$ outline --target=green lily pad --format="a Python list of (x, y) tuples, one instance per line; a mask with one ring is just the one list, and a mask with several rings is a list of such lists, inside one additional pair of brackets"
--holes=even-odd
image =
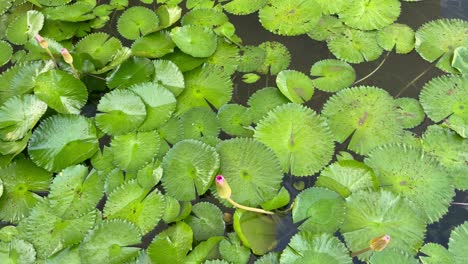
[(248, 101), (248, 105), (250, 106), (249, 110), (249, 114), (253, 120), (253, 122), (258, 123), (268, 112), (272, 110), (276, 107), (280, 105), (285, 104), (291, 102), (275, 87), (267, 87), (257, 91), (251, 95)]
[(180, 118), (182, 122), (184, 137), (186, 139), (197, 139), (201, 140), (205, 137), (218, 137), (220, 130), (220, 126), (219, 121), (215, 113), (211, 110), (207, 108), (197, 107), (189, 110), (183, 114)]
[(252, 119), (250, 115), (249, 109), (241, 105), (235, 104), (226, 104), (220, 108), (217, 115), (222, 129), (228, 134), (234, 136), (251, 137), (253, 134), (253, 130), (248, 128), (252, 124)]
[(465, 31), (468, 26), (468, 22), (460, 19), (439, 19), (427, 23), (417, 30), (415, 35), (416, 39), (415, 47), (417, 52), (421, 55), (421, 57), (430, 62), (433, 62), (439, 59), (436, 65), (439, 68), (447, 72), (454, 73), (458, 73), (458, 71), (451, 66), (451, 61), (454, 51), (458, 47), (468, 47), (468, 32)]
[(46, 119), (40, 123), (39, 127), (35, 129), (29, 143), (28, 152), (32, 160), (38, 165), (50, 171), (57, 172), (71, 165), (77, 164), (91, 157), (98, 149), (98, 142), (96, 134), (96, 129), (90, 120), (83, 116), (75, 115), (55, 115)]
[(34, 10), (30, 10), (19, 15), (8, 25), (5, 35), (8, 41), (12, 43), (17, 45), (21, 45), (25, 44), (28, 40), (32, 39), (42, 28), (44, 23), (44, 16), (41, 12)]
[(425, 117), (424, 111), (422, 107), (416, 99), (412, 98), (399, 98), (395, 100), (395, 102), (397, 107), (397, 111), (404, 128), (409, 129), (413, 128), (421, 124)]
[(185, 88), (184, 77), (182, 73), (176, 64), (170, 61), (166, 60), (157, 60), (153, 61), (155, 72), (153, 83), (154, 82), (161, 85), (169, 90), (176, 96), (180, 95)]
[(217, 46), (217, 37), (215, 33), (210, 29), (206, 27), (194, 25), (188, 25), (186, 26), (173, 28), (171, 32), (171, 37), (172, 39), (179, 49), (188, 54), (195, 57), (208, 57), (212, 55), (215, 51)]
[(257, 259), (254, 263), (255, 264), (279, 264), (280, 262), (279, 253), (277, 252), (270, 252), (266, 254)]
[(11, 57), (13, 53), (13, 49), (9, 43), (5, 41), (0, 41), (0, 67), (4, 65), (9, 62)]
[(273, 150), (280, 161), (283, 172), (289, 172), (296, 176), (306, 176), (311, 175), (319, 171), (330, 161), (334, 151), (333, 139), (325, 120), (309, 108), (291, 103), (276, 107), (274, 110), (269, 112), (267, 116), (260, 121), (256, 128), (254, 136), (255, 138)]
[(372, 256), (369, 261), (370, 264), (390, 264), (394, 263), (407, 264), (418, 264), (419, 262), (411, 255), (395, 248), (394, 249), (384, 250), (380, 252), (374, 252)]
[(141, 187), (136, 180), (131, 180), (116, 188), (108, 195), (106, 203), (104, 207), (103, 214), (106, 219), (124, 219), (133, 223), (140, 228), (141, 232), (145, 234), (152, 230), (160, 220), (164, 211), (165, 205), (163, 195), (157, 190), (151, 192), (147, 189)]
[(356, 79), (356, 73), (353, 67), (347, 63), (343, 61), (331, 59), (327, 59), (314, 63), (310, 71), (310, 75), (317, 78), (312, 80), (314, 86), (319, 89), (323, 91), (330, 92), (336, 92), (344, 88), (348, 87), (352, 85)]
[(373, 31), (363, 31), (350, 28), (346, 28), (339, 34), (334, 37), (329, 39), (327, 43), (329, 49), (337, 58), (345, 61), (351, 63), (361, 63), (365, 61), (372, 61), (378, 59), (383, 52), (382, 48), (378, 45), (377, 38), (377, 33)]
[(67, 113), (74, 114), (79, 114), (81, 109), (86, 103), (88, 99), (88, 92), (85, 84), (78, 79), (77, 79), (72, 75), (60, 70), (50, 70), (37, 76), (34, 91), (36, 96), (43, 101), (50, 107), (60, 113), (67, 114)]
[(242, 47), (242, 48), (240, 52), (241, 56), (240, 56), (238, 68), (237, 70), (240, 72), (252, 72), (258, 70), (264, 62), (266, 57), (266, 51), (260, 47), (254, 46), (248, 46), (250, 45)]
[(453, 58), (451, 63), (452, 67), (456, 68), (460, 73), (464, 74), (468, 73), (468, 47), (459, 47), (454, 50), (454, 53)]
[(439, 122), (444, 120), (446, 125), (457, 132), (461, 136), (464, 138), (468, 138), (468, 97), (465, 95), (468, 94), (468, 76), (448, 75), (437, 77), (425, 84), (419, 96), (421, 104), (429, 118), (435, 122)]
[(193, 235), (192, 230), (189, 225), (183, 222), (177, 222), (176, 224), (166, 229), (157, 235), (153, 240), (149, 246), (147, 251), (149, 257), (153, 263), (184, 263), (187, 253), (192, 249)]
[(257, 71), (262, 74), (276, 75), (280, 72), (287, 69), (290, 64), (291, 60), (291, 55), (289, 51), (286, 46), (279, 42), (273, 41), (267, 41), (259, 45), (259, 47), (266, 51), (266, 55), (263, 64)]
[(319, 4), (313, 0), (270, 0), (259, 12), (259, 18), (260, 22), (265, 29), (276, 34), (288, 36), (293, 36), (307, 33), (307, 32), (311, 31), (321, 17), (321, 9)]
[(96, 125), (107, 134), (114, 135), (124, 134), (135, 130), (142, 124), (146, 118), (146, 109), (143, 100), (136, 94), (129, 90), (116, 89), (104, 95), (99, 102), (97, 109), (98, 112), (95, 117)]
[[(397, 248), (413, 256), (423, 243), (426, 223), (414, 206), (402, 197), (387, 191), (381, 191), (379, 192), (360, 192), (354, 193), (346, 199), (347, 211), (345, 222), (341, 227), (341, 232), (349, 249), (354, 252), (369, 247), (369, 242), (371, 239), (385, 234), (391, 236), (391, 241), (385, 249)], [(359, 259), (366, 260), (373, 254), (370, 252), (359, 255)]]
[(448, 244), (449, 248), (449, 252), (454, 256), (454, 260), (455, 260), (454, 264), (460, 264), (464, 263), (467, 257), (467, 254), (468, 246), (466, 242), (468, 238), (468, 221), (465, 221), (464, 223), (456, 227), (451, 233), (450, 238)]
[(425, 152), (433, 156), (445, 167), (453, 181), (454, 187), (461, 190), (468, 190), (468, 179), (466, 176), (468, 172), (468, 169), (466, 165), (468, 161), (468, 141), (464, 139), (451, 130), (437, 125), (433, 125), (428, 127), (422, 138), (422, 146)]
[(13, 239), (10, 243), (0, 242), (0, 258), (8, 263), (17, 263), (32, 264), (36, 263), (36, 252), (32, 244), (23, 240), (17, 239)]
[(301, 104), (307, 102), (312, 98), (314, 91), (314, 85), (311, 79), (304, 74), (300, 72), (293, 70), (284, 70), (277, 74), (276, 83), (280, 91), (290, 100), (295, 103)]
[(156, 14), (158, 15), (159, 19), (159, 27), (164, 29), (169, 27), (176, 23), (180, 18), (181, 16), (182, 10), (183, 9), (176, 5), (175, 6), (165, 5), (160, 5), (156, 10)]
[(219, 26), (227, 22), (228, 22), (228, 17), (221, 10), (212, 8), (198, 8), (191, 10), (182, 17), (181, 22), (182, 26), (191, 25), (195, 25), (207, 27), (212, 28), (210, 27)]
[(36, 124), (45, 112), (47, 109), (47, 105), (43, 102), (33, 95), (23, 95), (21, 96), (13, 97), (7, 100), (0, 108), (0, 139), (6, 141), (16, 141), (24, 138), (27, 134)]
[(192, 208), (192, 214), (187, 217), (184, 221), (192, 228), (195, 240), (198, 241), (208, 240), (211, 237), (220, 236), (224, 235), (225, 224), (223, 220), (223, 216), (221, 210), (215, 205), (211, 203), (205, 202), (201, 202), (196, 204)]
[(4, 72), (0, 76), (0, 103), (4, 103), (8, 99), (15, 96), (24, 94), (32, 92), (34, 88), (35, 84), (35, 79), (42, 71), (45, 67), (44, 63), (40, 62), (29, 62), (25, 63), (18, 63), (13, 66)]
[(229, 233), (219, 244), (219, 252), (222, 258), (230, 263), (239, 264), (244, 263), (248, 263), (251, 253), (249, 249), (243, 245), (236, 233)]
[(150, 9), (142, 6), (133, 6), (126, 10), (119, 18), (117, 22), (117, 30), (123, 37), (127, 39), (134, 40), (141, 36), (143, 36), (155, 31), (158, 30), (159, 24), (159, 19), (156, 13)]
[(395, 48), (396, 54), (405, 54), (409, 53), (414, 49), (415, 43), (415, 34), (412, 28), (404, 24), (395, 23), (388, 26), (378, 31), (377, 36), (377, 40), (379, 45), (385, 50), (390, 51)]
[(72, 4), (44, 8), (42, 11), (47, 17), (48, 19), (52, 20), (56, 20), (72, 22), (88, 21), (96, 17), (93, 13), (93, 9), (96, 5), (96, 2), (92, 1), (79, 1), (81, 2), (76, 2)]
[(323, 14), (336, 14), (347, 9), (351, 3), (351, 1), (347, 0), (336, 0), (332, 2), (327, 0), (314, 0), (320, 5)]
[[(189, 9), (210, 8), (212, 8), (214, 5), (215, 0), (187, 0), (186, 3), (186, 7)], [(182, 2), (179, 0), (174, 0), (180, 2)]]
[(82, 68), (88, 62), (95, 66), (93, 67), (97, 69), (104, 67), (107, 63), (111, 61), (114, 56), (116, 52), (122, 48), (122, 44), (118, 39), (107, 34), (102, 32), (90, 34), (83, 38), (76, 44), (75, 48), (75, 52), (77, 55), (76, 59), (77, 63), (76, 64), (77, 68)]
[(238, 67), (239, 63), (239, 48), (235, 45), (231, 44), (224, 40), (220, 39), (219, 38), (217, 48), (215, 52), (212, 56), (208, 58), (207, 63), (210, 64), (215, 65), (221, 68), (228, 74), (234, 74)]
[(279, 163), (273, 152), (264, 145), (259, 142), (252, 139), (242, 138), (236, 138), (234, 139), (226, 140), (218, 144), (217, 148), (220, 158), (220, 172), (229, 184), (232, 190), (231, 198), (238, 203), (247, 206), (256, 206), (273, 198), (280, 189), (283, 176)]
[(231, 14), (238, 15), (246, 15), (251, 14), (257, 11), (268, 3), (268, 0), (233, 0), (223, 5), (223, 9), (227, 12)]
[(361, 190), (377, 189), (378, 186), (376, 176), (371, 168), (361, 162), (353, 160), (341, 160), (330, 165), (323, 170), (317, 180), (315, 187), (324, 187), (336, 192), (345, 198), (352, 194)]
[(3, 183), (3, 194), (0, 198), (0, 220), (17, 223), (22, 219), (30, 214), (30, 211), (42, 198), (34, 192), (41, 192), (47, 190), (51, 181), (51, 174), (41, 168), (36, 166), (33, 162), (24, 158), (18, 158), (4, 168), (0, 168), (0, 178)]
[(352, 260), (346, 247), (339, 239), (329, 234), (317, 234), (302, 231), (292, 237), (288, 245), (281, 255), (280, 263), (308, 263), (312, 264), (329, 263), (343, 264), (352, 263)]
[(449, 263), (455, 263), (454, 257), (446, 248), (439, 244), (430, 243), (426, 243), (420, 250), (420, 253), (423, 253), (424, 255), (419, 256), (419, 258), (423, 264), (428, 264)]
[(176, 45), (172, 40), (168, 31), (162, 31), (152, 33), (141, 37), (135, 40), (131, 47), (132, 53), (133, 55), (142, 57), (153, 58), (160, 58), (164, 56), (173, 52)]
[[(323, 41), (331, 39), (341, 34), (345, 28), (341, 20), (334, 16), (328, 15), (323, 15), (320, 19), (315, 27), (310, 31), (306, 33), (311, 39), (319, 41)], [(319, 2), (323, 1), (325, 5), (329, 6), (331, 2), (324, 0), (315, 0)], [(346, 1), (334, 1), (333, 3), (337, 2), (350, 3)]]
[(113, 161), (116, 166), (122, 170), (129, 172), (136, 171), (142, 168), (150, 162), (151, 162), (156, 155), (159, 149), (159, 137), (156, 131), (149, 131), (147, 132), (136, 132), (115, 136), (111, 142), (111, 150), (114, 154), (114, 158)]
[(124, 263), (131, 260), (137, 256), (142, 249), (132, 246), (141, 243), (141, 234), (139, 230), (135, 225), (123, 220), (117, 219), (102, 222), (89, 232), (81, 243), (79, 249), (82, 262), (91, 263), (106, 263), (113, 264)]
[(362, 30), (370, 30), (381, 29), (391, 24), (396, 21), (400, 14), (400, 8), (401, 4), (399, 0), (351, 0), (345, 9), (339, 12), (340, 19), (347, 25), (354, 28)]
[(162, 180), (163, 186), (167, 193), (181, 201), (189, 201), (194, 199), (199, 195), (204, 194), (210, 186), (219, 167), (219, 157), (214, 148), (207, 145), (199, 141), (193, 140), (185, 140), (179, 142), (164, 156), (162, 164), (164, 173)]
[(309, 231), (315, 233), (328, 233), (333, 234), (340, 226), (343, 222), (345, 217), (345, 203), (343, 198), (337, 193), (328, 189), (313, 187), (300, 192), (295, 199), (292, 214), (293, 222), (296, 223), (303, 221), (298, 228), (300, 231)]
[(149, 59), (136, 57), (132, 57), (121, 64), (115, 69), (113, 71), (109, 72), (106, 78), (106, 82), (107, 86), (111, 89), (120, 88), (126, 88), (131, 86), (135, 84), (146, 82), (152, 80), (154, 72), (154, 68), (153, 64)]
[(210, 261), (218, 255), (219, 255), (218, 250), (218, 246), (220, 242), (223, 238), (222, 236), (213, 236), (204, 241), (200, 242), (187, 256), (185, 260), (185, 263), (206, 263), (206, 261)]
[(269, 216), (242, 210), (237, 210), (234, 214), (234, 230), (242, 241), (243, 245), (251, 249), (254, 254), (259, 255), (263, 255), (275, 248), (277, 244), (276, 235), (277, 226), (273, 219)]
[(322, 115), (328, 119), (328, 123), (333, 133), (336, 140), (341, 143), (351, 136), (348, 148), (360, 154), (366, 154), (374, 148), (378, 146), (397, 141), (402, 133), (402, 125), (395, 110), (396, 106), (394, 100), (385, 90), (376, 87), (362, 86), (345, 89), (332, 96), (325, 104), (322, 111)]
[(171, 61), (175, 64), (176, 64), (180, 71), (184, 73), (196, 69), (207, 61), (207, 58), (197, 58), (189, 55), (176, 48), (173, 53), (167, 54), (167, 55), (163, 57), (163, 59)]
[(189, 110), (189, 109), (197, 106), (210, 108), (212, 106), (218, 109), (219, 108), (231, 100), (233, 85), (230, 75), (217, 66), (206, 64), (200, 68), (196, 69), (185, 74), (185, 88), (178, 98), (177, 103), (178, 103), (176, 113), (179, 115)]

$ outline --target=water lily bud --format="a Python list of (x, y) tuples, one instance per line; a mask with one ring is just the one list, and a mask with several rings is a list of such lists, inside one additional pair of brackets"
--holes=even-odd
[(217, 188), (217, 192), (220, 197), (224, 199), (230, 198), (231, 196), (231, 189), (227, 182), (222, 175), (217, 175), (215, 179), (216, 186)]
[(370, 242), (370, 248), (375, 251), (382, 251), (389, 243), (391, 239), (389, 235), (383, 235), (372, 239)]
[(36, 33), (35, 38), (39, 44), (42, 48), (46, 49), (48, 48), (48, 44), (46, 40), (42, 38), (43, 37), (38, 34), (37, 35)]
[(69, 52), (66, 48), (62, 48), (61, 53), (63, 58), (66, 63), (71, 64), (73, 63), (73, 58)]

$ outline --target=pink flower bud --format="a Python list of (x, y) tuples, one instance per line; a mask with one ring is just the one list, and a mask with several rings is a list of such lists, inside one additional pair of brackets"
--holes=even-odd
[(216, 186), (217, 188), (217, 192), (220, 197), (224, 199), (230, 198), (231, 196), (231, 189), (224, 177), (221, 175), (217, 175), (215, 179)]
[(62, 48), (61, 53), (61, 54), (63, 58), (66, 63), (71, 64), (73, 63), (73, 58), (69, 52), (66, 48)]
[(36, 33), (35, 38), (39, 44), (42, 48), (46, 49), (48, 48), (48, 44), (46, 40), (42, 38), (43, 37), (38, 34), (37, 35)]

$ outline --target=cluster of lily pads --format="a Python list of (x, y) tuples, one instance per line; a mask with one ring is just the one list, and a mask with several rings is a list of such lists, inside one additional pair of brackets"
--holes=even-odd
[[(249, 263), (352, 263), (352, 255), (370, 263), (467, 263), (468, 221), (452, 230), (448, 247), (424, 241), (426, 227), (446, 214), (457, 189), (468, 191), (468, 22), (457, 19), (441, 19), (429, 22), (415, 31), (406, 25), (395, 23), (400, 14), (400, 0), (186, 0), (109, 0), (2, 0), (0, 4), (0, 75), (0, 222), (0, 262), (21, 263)], [(385, 52), (408, 53), (415, 49), (422, 57), (447, 73), (432, 79), (422, 88), (419, 98), (394, 98), (383, 88), (356, 85), (356, 72), (351, 64), (375, 60)], [(291, 36), (306, 34), (314, 40), (325, 41), (335, 58), (314, 62), (308, 75), (290, 68), (290, 53), (282, 43), (269, 41), (256, 45), (243, 45), (228, 15), (248, 15), (256, 12), (264, 28), (276, 34)], [(245, 86), (256, 82), (264, 75), (275, 76), (276, 86), (257, 90), (244, 106), (233, 100), (234, 79), (243, 81)], [(299, 229), (282, 252), (276, 251), (278, 218), (289, 214)], [(282, 185), (285, 174), (297, 177), (317, 177), (315, 184), (294, 195)], [(316, 89), (333, 94), (318, 113), (306, 106)], [(410, 130), (420, 125), (427, 116), (432, 121), (420, 138)], [(335, 153), (336, 143), (346, 143), (347, 151)], [(378, 238), (385, 238), (385, 245), (374, 246)], [(148, 247), (142, 242), (151, 239)]]

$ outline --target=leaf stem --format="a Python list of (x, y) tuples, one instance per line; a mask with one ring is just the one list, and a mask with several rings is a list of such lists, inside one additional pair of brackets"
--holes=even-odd
[(230, 198), (231, 197), (225, 199), (228, 201), (234, 206), (240, 209), (246, 210), (247, 211), (251, 211), (253, 212), (266, 214), (273, 215), (274, 213), (272, 212), (257, 208), (249, 207), (241, 205), (234, 201)]
[(359, 255), (367, 252), (373, 249), (370, 248), (372, 247), (370, 247), (354, 252), (351, 253), (351, 257), (355, 257)]
[(459, 205), (468, 206), (468, 203), (461, 203), (457, 202), (453, 202), (450, 204)]
[(365, 80), (370, 77), (378, 71), (383, 65), (389, 56), (389, 55), (391, 52), (392, 51), (388, 51), (386, 55), (379, 65), (371, 72), (369, 74), (362, 78), (356, 81), (353, 85), (355, 85)]
[(397, 98), (409, 87), (413, 84), (419, 79), (423, 76), (430, 70), (431, 70), (433, 66), (432, 63), (430, 67), (429, 67), (416, 77), (411, 81), (403, 88), (401, 89), (395, 97), (396, 98)]

